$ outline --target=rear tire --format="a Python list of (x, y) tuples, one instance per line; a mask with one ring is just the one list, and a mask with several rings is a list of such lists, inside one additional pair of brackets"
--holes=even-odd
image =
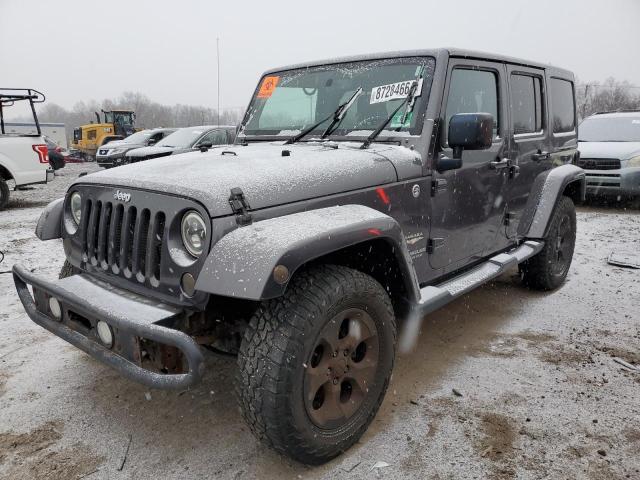
[(10, 192), (9, 187), (5, 180), (1, 178), (0, 179), (0, 211), (1, 211), (7, 208), (9, 201)]
[(321, 464), (337, 456), (353, 445), (366, 430), (378, 410), (386, 392), (394, 361), (396, 337), (395, 319), (389, 296), (378, 282), (362, 272), (341, 266), (322, 265), (298, 274), (289, 285), (284, 296), (263, 303), (253, 317), (245, 333), (239, 352), (236, 391), (243, 415), (255, 436), (279, 452), (305, 464)]
[(555, 208), (543, 249), (536, 255), (522, 264), (521, 269), (524, 284), (533, 289), (546, 291), (555, 289), (564, 283), (570, 267), (575, 246), (576, 232), (576, 216), (575, 207), (570, 197), (562, 196)]

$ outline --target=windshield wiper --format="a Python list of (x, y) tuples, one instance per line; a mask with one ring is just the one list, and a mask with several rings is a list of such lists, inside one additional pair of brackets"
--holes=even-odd
[(344, 117), (348, 109), (352, 106), (356, 99), (362, 92), (362, 87), (359, 87), (346, 103), (340, 104), (332, 114), (323, 119), (290, 138), (284, 143), (286, 145), (295, 143), (328, 120), (333, 117), (333, 119), (331, 123), (323, 133), (321, 138), (325, 138), (341, 121)]
[(408, 94), (398, 106), (367, 138), (361, 146), (360, 149), (366, 149), (379, 135), (405, 104), (407, 107), (400, 120), (400, 125), (394, 130), (399, 131), (405, 123), (407, 117), (413, 110), (415, 106), (416, 94), (420, 81), (423, 78), (424, 64), (412, 85)]

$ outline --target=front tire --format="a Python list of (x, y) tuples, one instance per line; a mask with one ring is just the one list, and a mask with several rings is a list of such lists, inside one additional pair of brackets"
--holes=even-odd
[(264, 302), (252, 318), (244, 336), (239, 352), (236, 390), (242, 413), (254, 434), (261, 440), (281, 453), (305, 464), (321, 464), (335, 457), (353, 445), (365, 431), (377, 412), (386, 392), (394, 361), (396, 337), (395, 317), (388, 294), (375, 279), (356, 270), (335, 265), (323, 265), (302, 272), (293, 279), (283, 297)]
[(562, 196), (555, 208), (544, 247), (537, 255), (523, 263), (521, 270), (524, 284), (531, 288), (546, 291), (555, 289), (564, 283), (570, 267), (575, 246), (576, 234), (576, 215), (574, 203), (569, 197)]
[(10, 192), (9, 187), (5, 180), (1, 178), (0, 179), (0, 211), (1, 211), (7, 208), (9, 201)]

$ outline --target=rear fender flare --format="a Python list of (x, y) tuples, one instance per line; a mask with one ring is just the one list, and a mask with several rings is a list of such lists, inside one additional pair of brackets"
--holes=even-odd
[(584, 170), (572, 164), (566, 164), (544, 172), (538, 175), (534, 182), (520, 223), (518, 227), (518, 236), (533, 239), (542, 239), (546, 238), (553, 212), (561, 196), (565, 194), (570, 186), (571, 196), (574, 201), (584, 201), (586, 190), (586, 182)]
[(374, 209), (360, 205), (345, 205), (302, 212), (261, 221), (245, 227), (239, 227), (225, 236), (214, 245), (197, 279), (196, 290), (218, 295), (259, 301), (281, 296), (286, 290), (287, 282), (279, 283), (275, 281), (273, 273), (276, 266), (283, 265), (288, 269), (289, 281), (303, 264), (347, 247), (375, 239), (383, 239), (391, 244), (411, 301), (417, 302), (420, 297), (417, 279), (401, 228), (393, 218)]

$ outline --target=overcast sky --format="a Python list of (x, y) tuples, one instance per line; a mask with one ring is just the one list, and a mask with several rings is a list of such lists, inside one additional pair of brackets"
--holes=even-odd
[(52, 1), (0, 0), (0, 87), (33, 87), (46, 93), (48, 100), (70, 108), (76, 101), (116, 97), (124, 91), (140, 91), (156, 102), (194, 104), (216, 107), (216, 36), (221, 40), (221, 95), (223, 107), (245, 107), (261, 73), (268, 68), (299, 62), (361, 53), (445, 46), (471, 48), (552, 63), (573, 70), (580, 79), (600, 81), (610, 76), (640, 85), (640, 0), (510, 0), (334, 1), (274, 0), (270, 1), (114, 0), (103, 2), (60, 0)]

